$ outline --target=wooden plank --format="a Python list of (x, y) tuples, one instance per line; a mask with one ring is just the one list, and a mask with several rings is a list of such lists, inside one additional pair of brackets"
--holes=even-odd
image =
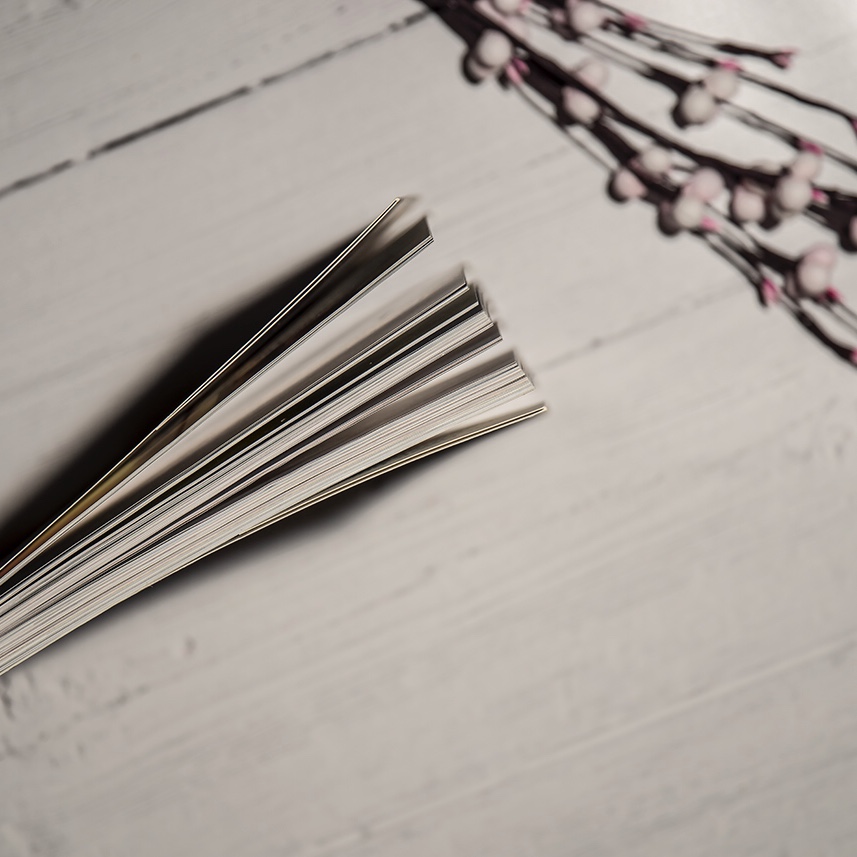
[[(856, 403), (822, 355), (789, 365), (794, 343), (783, 328), (758, 355), (754, 326), (732, 298), (552, 369), (544, 379), (555, 407), (550, 419), (505, 434), (371, 492), (239, 557), (153, 593), (40, 656), (9, 679), (15, 715), (6, 721), (2, 782), (16, 782), (11, 818), (30, 819), (20, 835), (61, 843), (60, 854), (82, 853), (92, 832), (78, 820), (98, 817), (105, 850), (206, 846), (263, 855), (286, 841), (299, 853), (393, 853), (406, 839), (415, 853), (468, 853), (480, 836), (501, 854), (619, 851), (648, 855), (685, 844), (690, 854), (752, 853), (761, 836), (855, 838), (851, 815), (839, 811), (826, 833), (821, 828), (852, 791), (857, 734), (852, 513), (857, 455), (849, 419)], [(671, 371), (689, 336), (700, 345), (692, 373)], [(781, 830), (767, 827), (799, 805), (804, 812)], [(181, 795), (193, 795), (194, 812), (180, 812)], [(740, 388), (726, 380), (729, 369), (743, 374)]]
[(161, 2), (141, 4), (128, 0), (58, 2), (4, 5), (0, 42), (0, 189), (67, 162), (82, 162), (107, 144), (246, 88), (256, 88), (272, 77), (292, 73), (322, 57), (375, 37), (404, 22), (421, 8), (411, 0), (384, 0), (372, 3), (343, 3), (336, 0), (291, 0), (287, 3), (249, 2)]
[[(780, 314), (763, 312), (732, 273), (691, 240), (658, 237), (644, 208), (619, 209), (604, 198), (604, 175), (507, 93), (465, 87), (458, 78), (459, 47), (437, 21), (393, 33), (12, 195), (0, 203), (0, 249), (5, 267), (0, 332), (0, 508), (5, 512), (128, 402), (209, 324), (248, 302), (269, 282), (361, 224), (396, 193), (424, 190), (433, 209), (438, 244), (417, 266), (423, 273), (468, 258), (553, 407), (550, 416), (373, 485), (191, 570), (101, 619), (0, 680), (0, 854), (184, 853), (622, 855), (853, 854), (857, 839), (852, 810), (857, 790), (855, 693), (855, 392), (853, 370), (830, 357)], [(757, 3), (694, 12), (746, 39), (768, 34), (818, 46), (798, 78), (825, 91), (847, 88), (849, 13), (844, 5), (801, 6), (776, 22), (776, 8)], [(193, 75), (216, 59), (196, 58)]]

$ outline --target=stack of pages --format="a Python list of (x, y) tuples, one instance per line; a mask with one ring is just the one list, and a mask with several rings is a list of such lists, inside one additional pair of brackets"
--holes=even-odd
[(0, 566), (0, 674), (110, 607), (214, 551), (343, 490), (432, 453), (544, 412), (524, 368), (507, 349), (477, 290), (460, 273), (435, 282), (399, 287), (390, 275), (432, 241), (428, 225), (411, 200), (397, 199), (232, 357), (74, 505)]

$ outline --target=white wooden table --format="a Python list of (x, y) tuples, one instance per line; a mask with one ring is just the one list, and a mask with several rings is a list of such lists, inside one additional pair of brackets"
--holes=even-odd
[[(5, 0), (0, 5), (0, 219), (0, 513), (7, 517), (137, 399), (198, 335), (370, 218), (395, 195), (419, 192), (432, 210), (437, 244), (424, 258), (428, 271), (468, 260), (552, 408), (549, 416), (427, 463), (210, 560), (105, 616), (0, 679), (0, 855), (213, 855), (587, 857), (853, 857), (857, 850), (857, 377), (781, 313), (764, 311), (738, 275), (692, 238), (662, 238), (644, 206), (621, 208), (604, 196), (604, 172), (508, 91), (463, 83), (458, 39), (414, 0), (157, 0)], [(803, 47), (793, 84), (857, 107), (857, 9), (851, 0), (687, 4), (674, 0), (640, 1), (639, 10), (743, 39)], [(853, 259), (841, 269), (845, 287), (857, 271)]]

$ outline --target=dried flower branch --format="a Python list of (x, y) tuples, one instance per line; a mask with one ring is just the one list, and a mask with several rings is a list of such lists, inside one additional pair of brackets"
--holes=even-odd
[[(593, 0), (426, 0), (469, 44), (463, 71), (473, 83), (493, 78), (514, 89), (560, 129), (583, 128), (604, 151), (611, 170), (608, 192), (618, 201), (644, 200), (655, 208), (659, 227), (667, 233), (687, 232), (704, 241), (752, 284), (764, 306), (779, 305), (840, 357), (857, 364), (857, 314), (845, 304), (842, 293), (831, 283), (839, 252), (833, 243), (815, 243), (796, 255), (781, 252), (760, 237), (788, 219), (802, 215), (836, 235), (841, 250), (857, 251), (857, 195), (817, 183), (825, 160), (857, 173), (857, 159), (735, 102), (741, 88), (749, 84), (843, 119), (857, 132), (857, 118), (852, 112), (757, 74), (750, 66), (759, 61), (787, 70), (797, 53), (793, 48), (770, 48), (718, 39), (632, 13), (615, 4)], [(787, 163), (746, 164), (692, 145), (682, 131), (688, 127), (709, 124), (720, 115), (783, 141), (793, 152)], [(627, 110), (608, 94), (611, 67), (621, 67), (676, 94), (672, 116), (678, 133), (667, 133)], [(585, 59), (569, 66), (533, 46), (532, 28), (552, 33), (560, 50), (563, 42), (574, 42), (586, 51)], [(697, 75), (665, 66), (656, 56), (666, 56), (699, 69)]]

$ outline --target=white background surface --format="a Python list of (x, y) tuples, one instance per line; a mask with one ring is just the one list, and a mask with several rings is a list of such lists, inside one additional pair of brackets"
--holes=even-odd
[[(857, 376), (779, 312), (762, 310), (741, 278), (695, 240), (660, 237), (645, 206), (620, 208), (604, 196), (604, 172), (508, 91), (463, 83), (458, 39), (413, 1), (227, 0), (7, 0), (0, 5), (0, 183), (13, 189), (0, 199), (0, 512), (6, 514), (129, 403), (201, 331), (374, 215), (395, 195), (420, 192), (430, 206), (437, 243), (424, 260), (433, 271), (467, 259), (553, 409), (547, 417), (442, 457), (186, 573), (86, 627), (0, 680), (0, 855), (431, 855), (687, 857), (852, 857), (857, 850), (857, 527)], [(731, 37), (804, 48), (793, 84), (857, 108), (857, 9), (851, 1), (687, 3), (653, 0), (637, 9)], [(109, 152), (104, 145), (246, 87), (242, 94)], [(846, 291), (857, 269), (852, 260), (840, 269)]]

